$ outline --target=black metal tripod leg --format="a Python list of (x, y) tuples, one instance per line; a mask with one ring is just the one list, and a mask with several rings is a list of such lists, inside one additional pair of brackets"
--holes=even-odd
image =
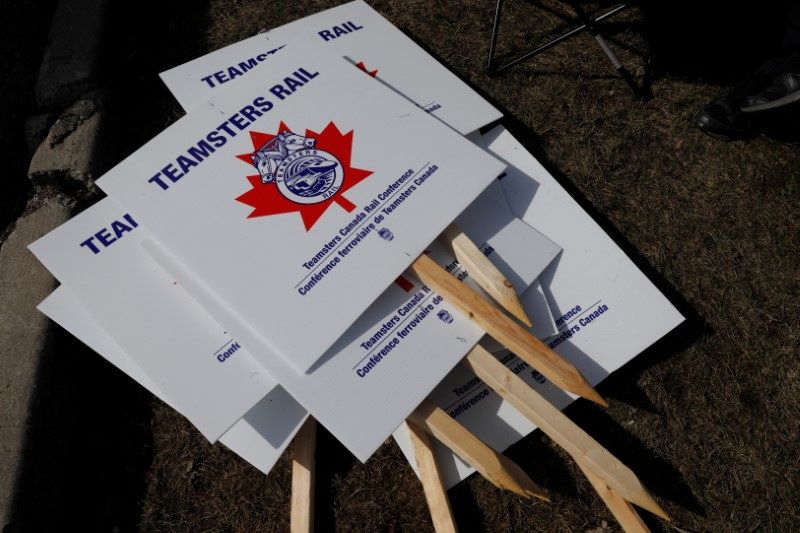
[(570, 2), (577, 15), (579, 21), (583, 23), (594, 37), (619, 74), (631, 89), (636, 97), (643, 98), (643, 92), (637, 84), (631, 75), (610, 47), (605, 39), (600, 32), (597, 23), (602, 20), (625, 9), (630, 6), (623, 4), (595, 19), (589, 18), (576, 2)]
[(604, 38), (601, 33), (595, 33), (594, 37), (607, 56), (618, 73), (629, 86), (637, 97), (643, 97), (640, 87), (636, 83), (632, 76), (615, 54), (613, 52)]
[(497, 0), (490, 44), (487, 70), (489, 74), (494, 74), (494, 51), (499, 28), (499, 24), (503, 0)]

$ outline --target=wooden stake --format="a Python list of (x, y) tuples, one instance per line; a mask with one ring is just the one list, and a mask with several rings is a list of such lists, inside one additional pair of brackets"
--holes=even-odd
[(582, 464), (578, 463), (578, 465), (619, 523), (625, 532), (630, 533), (650, 533), (650, 531), (632, 505), (606, 484), (603, 480)]
[(432, 435), (439, 440), (496, 486), (502, 489), (509, 490), (525, 497), (535, 497), (546, 501), (550, 500), (539, 487), (511, 460), (487, 446), (460, 424), (427, 399), (408, 417), (409, 421)]
[(605, 401), (575, 367), (528, 332), (468, 287), (449, 274), (423, 253), (410, 267), (413, 273), (423, 282), (457, 307), (497, 340), (536, 369), (558, 387), (593, 401), (604, 406), (608, 406)]
[(528, 418), (574, 458), (578, 464), (585, 467), (599, 478), (621, 497), (668, 520), (668, 516), (633, 472), (584, 431), (529, 386), (518, 376), (509, 370), (493, 356), (480, 346), (476, 346), (462, 362), (488, 385)]
[(316, 430), (316, 420), (309, 416), (294, 438), (294, 454), (292, 468), (292, 481), (290, 527), (291, 533), (311, 533), (314, 529), (314, 505)]
[(432, 438), (414, 423), (406, 422), (415, 457), (418, 467), (421, 481), (430, 512), (435, 531), (439, 533), (455, 533), (457, 530), (445, 487), (438, 468), (435, 458)]
[(439, 237), (439, 241), (451, 252), (458, 261), (469, 273), (472, 279), (506, 310), (529, 327), (533, 325), (527, 315), (512, 284), (481, 251), (475, 243), (455, 224), (450, 224)]

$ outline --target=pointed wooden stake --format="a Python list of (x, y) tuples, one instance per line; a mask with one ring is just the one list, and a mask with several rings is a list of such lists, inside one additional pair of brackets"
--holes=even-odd
[(406, 422), (415, 457), (420, 474), (420, 478), (435, 530), (438, 533), (455, 533), (457, 530), (445, 487), (435, 458), (432, 437), (412, 422)]
[(621, 497), (663, 518), (670, 519), (633, 472), (566, 416), (530, 387), (518, 376), (509, 370), (487, 351), (478, 345), (464, 358), (463, 363), (496, 392), (510, 403), (574, 458), (580, 465), (584, 466), (599, 478)]
[(509, 490), (525, 497), (533, 497), (548, 501), (550, 500), (539, 487), (511, 460), (487, 446), (460, 424), (427, 399), (407, 418), (411, 423), (415, 424), (439, 440), (478, 471), (486, 479), (499, 488)]
[(604, 481), (583, 465), (578, 463), (579, 466), (596, 491), (600, 496), (626, 533), (650, 533), (650, 531), (632, 505), (607, 485)]
[(458, 261), (469, 273), (471, 278), (507, 311), (529, 327), (533, 326), (531, 320), (526, 313), (512, 284), (481, 251), (475, 243), (455, 224), (450, 224), (439, 237), (439, 241), (451, 252)]
[(314, 529), (314, 507), (316, 428), (316, 420), (309, 416), (294, 438), (294, 455), (292, 467), (292, 481), (290, 527), (291, 533), (311, 533)]
[(527, 362), (558, 387), (593, 401), (607, 407), (606, 402), (576, 368), (468, 287), (449, 274), (431, 259), (423, 254), (410, 267), (412, 272), (423, 282), (457, 307), (488, 333), (522, 359)]

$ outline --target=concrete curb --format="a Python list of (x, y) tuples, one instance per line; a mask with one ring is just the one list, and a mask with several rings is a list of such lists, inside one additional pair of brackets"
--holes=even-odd
[[(19, 220), (0, 250), (0, 339), (4, 348), (0, 353), (0, 498), (0, 526), (4, 532), (12, 527), (16, 491), (19, 487), (31, 422), (31, 406), (36, 403), (36, 395), (50, 392), (36, 390), (48, 346), (46, 342), (52, 323), (36, 307), (56, 286), (55, 279), (26, 248), (30, 243), (69, 219), (75, 203), (66, 195), (92, 193), (102, 154), (99, 148), (104, 119), (102, 92), (98, 91), (100, 49), (107, 5), (106, 0), (60, 0), (51, 21), (47, 44), (36, 85), (36, 95), (41, 114), (31, 118), (26, 126), (29, 148), (35, 151), (28, 174), (38, 192), (47, 186), (63, 192)], [(49, 127), (53, 117), (59, 118)]]
[(0, 353), (0, 412), (0, 426), (3, 430), (0, 446), (0, 524), (6, 524), (11, 518), (13, 498), (23, 454), (28, 426), (29, 408), (36, 393), (35, 385), (50, 320), (35, 308), (56, 286), (55, 279), (26, 248), (29, 244), (68, 219), (71, 212), (71, 203), (62, 196), (50, 200), (35, 212), (21, 219), (0, 250), (0, 301), (4, 302), (0, 310), (0, 342), (4, 348)]

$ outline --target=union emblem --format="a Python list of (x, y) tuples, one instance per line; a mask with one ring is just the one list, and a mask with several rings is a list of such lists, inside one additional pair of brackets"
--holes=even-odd
[(296, 212), (300, 213), (307, 232), (332, 204), (336, 203), (349, 212), (357, 207), (343, 196), (344, 192), (372, 174), (372, 171), (351, 167), (353, 131), (342, 134), (332, 121), (319, 133), (306, 129), (304, 135), (293, 132), (282, 121), (276, 135), (251, 131), (250, 135), (254, 151), (235, 156), (252, 166), (259, 174), (246, 176), (252, 188), (236, 199), (254, 208), (248, 218)]

